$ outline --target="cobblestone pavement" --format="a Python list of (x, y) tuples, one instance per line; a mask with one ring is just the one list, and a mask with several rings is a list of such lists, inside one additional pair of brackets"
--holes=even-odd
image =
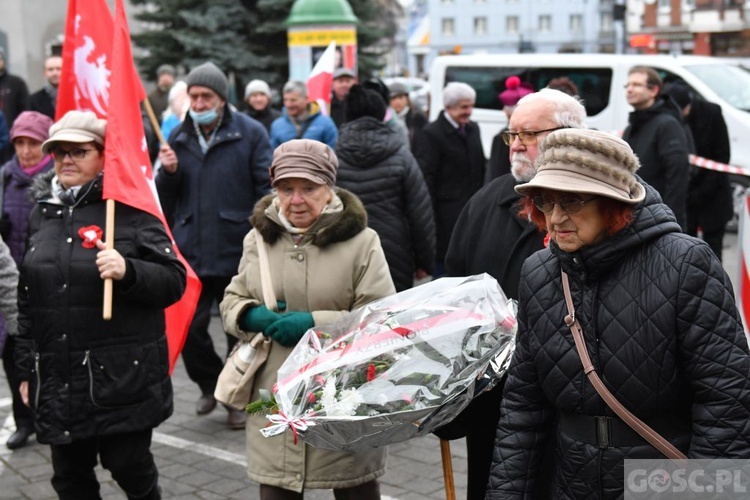
[[(175, 410), (173, 415), (155, 430), (152, 448), (159, 470), (163, 497), (171, 499), (259, 499), (258, 486), (247, 478), (245, 470), (245, 432), (228, 430), (226, 423), (226, 411), (221, 408), (206, 416), (196, 416), (194, 407), (200, 391), (188, 378), (181, 360), (175, 370), (173, 380), (175, 392)], [(49, 447), (31, 440), (29, 445), (19, 450), (11, 451), (4, 447), (8, 437), (15, 429), (11, 413), (10, 394), (4, 374), (0, 369), (0, 499), (20, 499), (43, 500), (56, 498), (50, 483), (52, 472)], [(439, 441), (433, 435), (390, 446), (387, 472), (380, 480), (383, 500), (404, 500), (445, 499)], [(465, 499), (466, 471), (466, 454), (463, 440), (451, 442), (457, 499)], [(106, 470), (98, 468), (97, 475), (102, 485), (102, 499), (117, 500), (126, 498)], [(219, 319), (214, 317), (211, 326), (212, 336), (219, 349), (224, 349), (225, 343)], [(308, 490), (304, 497), (311, 500), (333, 500), (332, 492), (324, 490)]]

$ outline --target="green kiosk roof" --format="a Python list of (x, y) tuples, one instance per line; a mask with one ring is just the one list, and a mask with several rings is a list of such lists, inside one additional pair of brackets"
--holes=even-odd
[(291, 9), (290, 14), (286, 21), (287, 26), (322, 24), (355, 24), (359, 21), (354, 14), (350, 6), (346, 0), (296, 0)]

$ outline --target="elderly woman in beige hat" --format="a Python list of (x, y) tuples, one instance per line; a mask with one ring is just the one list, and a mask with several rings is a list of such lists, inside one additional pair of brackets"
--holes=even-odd
[(520, 281), (517, 346), (504, 392), (487, 495), (488, 499), (527, 498), (538, 476), (540, 454), (548, 439), (554, 440), (557, 456), (552, 491), (555, 499), (611, 499), (623, 497), (624, 458), (662, 458), (661, 453), (618, 417), (588, 380), (565, 317), (570, 313), (563, 291), (563, 271), (569, 280), (573, 313), (582, 328), (585, 348), (605, 386), (622, 405), (690, 458), (747, 458), (750, 454), (750, 356), (728, 277), (707, 243), (681, 233), (674, 216), (655, 191), (634, 175), (640, 164), (628, 145), (617, 137), (593, 130), (567, 129), (551, 132), (541, 146), (536, 177), (515, 189), (524, 196), (522, 213), (549, 234), (549, 246), (525, 260)]
[[(333, 322), (349, 311), (395, 292), (377, 233), (367, 227), (366, 211), (358, 198), (346, 190), (334, 187), (339, 163), (332, 149), (321, 142), (304, 139), (286, 142), (275, 150), (270, 173), (275, 192), (259, 201), (250, 220), (254, 228), (246, 237), (238, 273), (227, 288), (220, 308), (226, 332), (242, 338), (260, 331), (273, 339), (268, 360), (255, 376), (251, 400), (259, 399), (259, 389), (271, 390), (276, 381), (276, 372), (304, 333), (313, 326)], [(302, 499), (304, 489), (333, 489), (336, 500), (371, 500), (380, 498), (377, 478), (385, 472), (386, 449), (375, 449), (360, 453), (337, 452), (314, 448), (302, 442), (295, 444), (291, 432), (266, 438), (258, 431), (269, 423), (263, 415), (252, 415), (247, 420), (247, 468), (249, 478), (260, 483), (260, 499), (265, 500)], [(279, 311), (269, 310), (264, 304), (256, 232), (260, 234), (267, 251), (274, 293), (279, 302)]]
[[(51, 127), (42, 149), (54, 157), (54, 170), (37, 178), (30, 191), (36, 202), (29, 219), (29, 246), (20, 268), (19, 299), (19, 329), (16, 353), (21, 396), (34, 412), (37, 441), (50, 445), (53, 470), (52, 485), (60, 499), (99, 498), (100, 487), (94, 469), (98, 460), (130, 498), (159, 499), (158, 474), (150, 449), (152, 429), (169, 417), (173, 408), (165, 332), (164, 308), (181, 298), (187, 277), (162, 223), (154, 216), (123, 204), (117, 204), (113, 249), (106, 250), (102, 238), (105, 225), (105, 204), (101, 194), (106, 122), (91, 112), (71, 111)], [(111, 321), (102, 320), (103, 279), (113, 279), (113, 308)]]

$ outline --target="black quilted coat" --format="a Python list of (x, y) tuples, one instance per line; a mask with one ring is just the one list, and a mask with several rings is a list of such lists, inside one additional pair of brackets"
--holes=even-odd
[(358, 196), (366, 208), (369, 226), (378, 233), (397, 291), (408, 289), (413, 285), (413, 274), (416, 269), (423, 269), (429, 273), (433, 271), (435, 255), (435, 226), (429, 193), (420, 168), (400, 135), (385, 124), (371, 117), (363, 117), (343, 125), (340, 130), (336, 151), (339, 161), (337, 185), (350, 191)]
[[(113, 312), (111, 321), (102, 320), (103, 283), (95, 263), (97, 248), (84, 248), (79, 228), (95, 225), (105, 229), (105, 204), (102, 199), (100, 178), (81, 187), (75, 207), (64, 206), (49, 196), (49, 176), (44, 190), (35, 192), (40, 202), (31, 213), (29, 247), (22, 264), (19, 288), (19, 336), (16, 353), (20, 380), (29, 381), (29, 397), (34, 413), (38, 442), (58, 445), (92, 437), (140, 431), (155, 427), (171, 415), (173, 407), (163, 309), (181, 298), (186, 282), (185, 269), (178, 260), (163, 225), (151, 215), (118, 202), (115, 213), (115, 249), (125, 258), (127, 269), (124, 279), (113, 282)], [(39, 189), (43, 179), (37, 179), (33, 188)]]
[(655, 191), (649, 187), (645, 202), (637, 208), (633, 224), (605, 241), (575, 253), (564, 253), (554, 244), (530, 257), (523, 266), (520, 293), (518, 344), (505, 388), (487, 499), (530, 498), (541, 449), (546, 439), (555, 439), (557, 469), (552, 487), (554, 498), (581, 500), (622, 498), (624, 458), (661, 458), (659, 453), (644, 441), (642, 446), (603, 449), (576, 440), (552, 426), (562, 412), (595, 416), (614, 416), (584, 375), (569, 329), (563, 321), (566, 311), (560, 276), (561, 266), (570, 276), (573, 301), (595, 369), (618, 400), (646, 423), (659, 418), (674, 422), (675, 429), (684, 421), (686, 431), (671, 441), (691, 458), (723, 457), (744, 459), (750, 456), (750, 359), (743, 329), (739, 321), (729, 279), (707, 244), (683, 234)]

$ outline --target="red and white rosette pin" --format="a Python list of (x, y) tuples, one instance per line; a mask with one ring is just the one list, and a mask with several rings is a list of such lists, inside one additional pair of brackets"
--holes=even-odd
[(96, 244), (101, 238), (103, 233), (101, 228), (95, 225), (90, 226), (82, 227), (78, 230), (79, 237), (83, 240), (81, 245), (85, 248), (90, 249), (96, 248)]

